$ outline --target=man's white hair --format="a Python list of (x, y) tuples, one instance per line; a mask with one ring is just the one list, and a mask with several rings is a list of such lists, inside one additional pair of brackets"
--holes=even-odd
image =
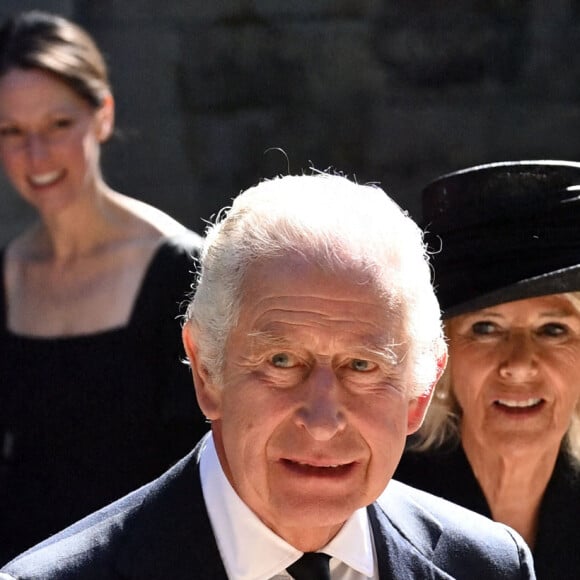
[(197, 288), (186, 315), (195, 335), (201, 362), (215, 380), (221, 381), (226, 343), (230, 332), (237, 322), (243, 298), (244, 278), (249, 266), (258, 261), (297, 254), (329, 271), (357, 270), (366, 274), (385, 300), (385, 307), (393, 307), (393, 298), (406, 319), (408, 354), (414, 358), (414, 375), (413, 396), (423, 393), (435, 380), (438, 360), (445, 348), (441, 327), (440, 312), (430, 280), (430, 269), (420, 229), (383, 190), (376, 186), (358, 184), (342, 176), (324, 173), (310, 175), (286, 176), (264, 181), (239, 195), (230, 209), (222, 212), (215, 224), (209, 227), (200, 260), (201, 268), (197, 283)]

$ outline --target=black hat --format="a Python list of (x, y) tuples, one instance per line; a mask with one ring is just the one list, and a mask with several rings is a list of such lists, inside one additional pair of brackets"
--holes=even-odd
[(434, 268), (434, 282), (444, 319), (497, 304), (536, 296), (580, 290), (580, 163), (544, 160), (493, 163), (474, 167), (445, 175), (435, 180), (424, 189), (422, 199), (423, 225)]

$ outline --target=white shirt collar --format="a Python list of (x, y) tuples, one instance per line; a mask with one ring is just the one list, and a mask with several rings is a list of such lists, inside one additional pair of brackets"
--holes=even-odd
[[(211, 433), (201, 451), (200, 468), (201, 483), (206, 506), (219, 549), (228, 577), (232, 580), (267, 580), (282, 572), (302, 555), (302, 552), (293, 547), (273, 532), (250, 510), (233, 489), (222, 470)], [(342, 561), (365, 577), (374, 577), (375, 559), (370, 526), (366, 509), (361, 508), (350, 517), (339, 532), (322, 551)]]

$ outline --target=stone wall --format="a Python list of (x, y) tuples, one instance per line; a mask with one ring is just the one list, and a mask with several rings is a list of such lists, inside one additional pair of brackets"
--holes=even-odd
[[(18, 9), (37, 8), (55, 11), (78, 21), (93, 33), (108, 58), (117, 101), (118, 136), (106, 147), (104, 162), (107, 179), (117, 189), (155, 204), (200, 232), (204, 222), (234, 195), (264, 177), (307, 169), (333, 167), (362, 181), (377, 181), (417, 218), (421, 185), (435, 176), (464, 166), (503, 159), (544, 158), (580, 159), (580, 61), (575, 52), (580, 40), (580, 2), (576, 0), (412, 0), (235, 0), (1, 0), (0, 17)], [(5, 240), (31, 215), (4, 182), (0, 184), (0, 237)]]

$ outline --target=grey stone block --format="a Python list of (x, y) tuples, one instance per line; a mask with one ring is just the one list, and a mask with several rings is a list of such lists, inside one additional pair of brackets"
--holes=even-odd
[(321, 103), (327, 107), (349, 102), (352, 95), (380, 90), (382, 74), (377, 62), (369, 47), (367, 29), (364, 24), (349, 22), (280, 26), (265, 24), (255, 24), (238, 27), (220, 25), (187, 34), (183, 42), (183, 55), (181, 67), (183, 84), (182, 95), (187, 95), (185, 106), (197, 113), (236, 110), (241, 108), (311, 106), (316, 109)]
[(127, 1), (111, 0), (77, 0), (77, 15), (86, 23), (95, 22), (108, 24), (134, 22), (155, 21), (158, 16), (159, 3), (154, 0), (131, 0)]
[(177, 22), (189, 21), (193, 23), (229, 20), (234, 21), (244, 21), (244, 19), (252, 15), (252, 0), (196, 0), (185, 2), (181, 0), (174, 0), (166, 2), (163, 10), (164, 16)]
[(260, 16), (277, 19), (290, 17), (292, 18), (319, 17), (358, 18), (371, 16), (376, 13), (377, 9), (380, 4), (380, 0), (254, 0), (255, 12)]
[(173, 99), (175, 94), (175, 74), (178, 51), (178, 35), (169, 27), (140, 24), (142, 25), (126, 25), (105, 29), (99, 28), (94, 31), (94, 35), (107, 59), (114, 90), (122, 92), (133, 106), (138, 103), (140, 108), (148, 109), (167, 105), (167, 101)]
[(527, 45), (527, 20), (523, 17), (497, 20), (493, 15), (472, 13), (451, 15), (444, 14), (422, 14), (409, 23), (386, 21), (374, 27), (374, 40), (377, 52), (383, 63), (405, 81), (432, 90), (457, 84), (486, 82), (486, 79), (496, 79), (507, 84), (514, 84), (525, 69)]
[(39, 10), (56, 13), (69, 18), (74, 16), (75, 0), (3, 0), (0, 4), (0, 19), (22, 11), (35, 10)]
[(280, 31), (274, 26), (258, 23), (240, 25), (218, 24), (209, 27), (190, 29), (183, 34), (180, 67), (181, 93), (184, 106), (194, 112), (210, 112), (235, 110), (239, 108), (274, 106), (287, 100), (287, 87), (292, 78), (292, 63), (286, 61), (280, 53)]
[(270, 147), (278, 144), (280, 137), (278, 121), (275, 115), (258, 111), (245, 110), (234, 113), (227, 113), (212, 115), (199, 115), (194, 118), (186, 133), (186, 149), (193, 173), (199, 181), (201, 190), (199, 205), (202, 217), (208, 218), (224, 206), (229, 204), (234, 196), (241, 190), (254, 184), (262, 178), (271, 175), (265, 168), (271, 169), (272, 157), (267, 151)]
[(165, 0), (161, 2), (157, 0), (133, 0), (129, 1), (109, 0), (83, 0), (85, 14), (89, 19), (100, 22), (142, 22), (146, 21), (155, 23), (171, 21), (175, 23), (186, 21), (211, 21), (226, 18), (234, 18), (247, 13), (250, 0)]
[(552, 158), (579, 161), (580, 154), (580, 103), (569, 103), (565, 106), (557, 102), (530, 101), (524, 102), (518, 99), (501, 103), (495, 109), (492, 119), (493, 125), (487, 140), (488, 154), (498, 159), (539, 159)]

